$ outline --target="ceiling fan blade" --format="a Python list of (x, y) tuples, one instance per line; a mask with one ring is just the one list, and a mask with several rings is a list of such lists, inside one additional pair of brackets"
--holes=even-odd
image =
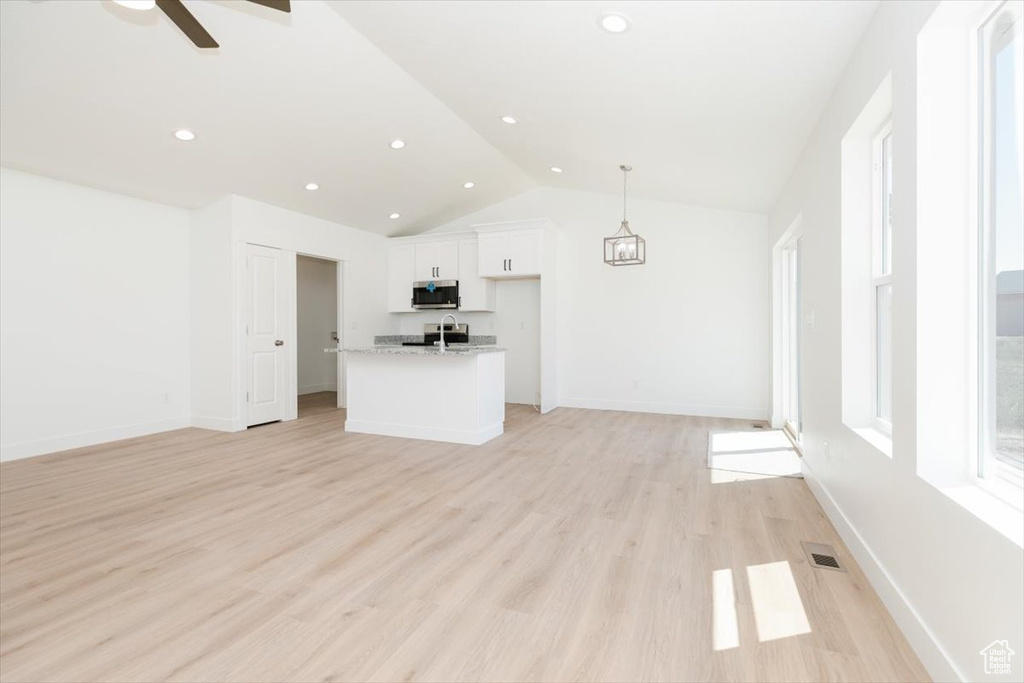
[(249, 2), (281, 11), (286, 12), (290, 12), (290, 0), (248, 0)]
[(157, 5), (198, 48), (218, 48), (218, 44), (181, 2), (181, 0), (156, 0)]

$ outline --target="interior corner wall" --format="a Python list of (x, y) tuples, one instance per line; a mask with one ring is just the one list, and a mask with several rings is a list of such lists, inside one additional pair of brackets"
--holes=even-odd
[[(772, 243), (798, 214), (803, 218), (802, 272), (804, 311), (814, 316), (815, 327), (803, 329), (801, 364), (805, 471), (808, 483), (935, 681), (986, 679), (980, 651), (995, 639), (1024, 644), (1024, 584), (1024, 554), (1018, 546), (917, 475), (918, 460), (931, 455), (918, 444), (918, 347), (930, 342), (919, 338), (917, 241), (931, 239), (933, 226), (918, 222), (917, 120), (920, 115), (917, 102), (918, 36), (938, 2), (881, 2), (819, 121), (770, 217)], [(893, 228), (893, 458), (885, 457), (842, 423), (841, 242), (841, 139), (890, 70), (893, 84)]]
[(240, 377), (234, 344), (237, 298), (237, 284), (235, 280), (236, 249), (233, 236), (233, 202), (230, 196), (206, 208), (190, 212), (190, 277), (191, 287), (190, 308), (191, 330), (191, 422), (193, 426), (224, 431), (236, 431), (245, 428), (235, 406), (234, 388)]
[(0, 417), (0, 459), (9, 460), (187, 426), (190, 409), (189, 378), (189, 220), (188, 211), (5, 168), (0, 170)]
[(602, 260), (602, 239), (617, 230), (622, 208), (622, 196), (539, 187), (437, 228), (436, 232), (469, 230), (477, 224), (546, 217), (558, 227), (556, 263), (558, 406), (757, 419), (768, 418), (770, 345), (769, 330), (768, 219), (765, 215), (630, 198), (630, 224), (647, 242), (646, 265), (610, 268)]

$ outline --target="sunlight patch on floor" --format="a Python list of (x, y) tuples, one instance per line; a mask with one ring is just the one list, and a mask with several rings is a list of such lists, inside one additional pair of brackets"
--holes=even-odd
[(739, 635), (735, 593), (733, 582), (733, 574), (731, 569), (713, 570), (712, 579), (713, 619), (713, 650), (718, 651), (739, 647)]
[(788, 560), (764, 564), (747, 566), (747, 574), (758, 637), (761, 643), (811, 632), (811, 628)]
[(800, 457), (787, 436), (780, 429), (759, 431), (713, 431), (709, 433), (708, 467), (712, 470), (712, 483), (725, 483), (777, 477), (802, 477)]

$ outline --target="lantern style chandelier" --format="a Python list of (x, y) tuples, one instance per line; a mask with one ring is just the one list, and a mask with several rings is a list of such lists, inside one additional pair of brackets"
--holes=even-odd
[(640, 265), (645, 263), (646, 252), (644, 239), (631, 231), (626, 215), (626, 180), (633, 167), (626, 165), (620, 165), (620, 169), (623, 173), (623, 218), (619, 229), (613, 236), (604, 238), (604, 262), (612, 266)]

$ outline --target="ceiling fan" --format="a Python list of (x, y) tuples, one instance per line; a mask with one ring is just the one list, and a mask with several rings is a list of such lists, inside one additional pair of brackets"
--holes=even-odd
[[(181, 0), (113, 0), (118, 4), (132, 9), (146, 10), (158, 7), (198, 48), (217, 48), (219, 45), (182, 3)], [(247, 0), (249, 2), (284, 12), (290, 12), (290, 0)]]

